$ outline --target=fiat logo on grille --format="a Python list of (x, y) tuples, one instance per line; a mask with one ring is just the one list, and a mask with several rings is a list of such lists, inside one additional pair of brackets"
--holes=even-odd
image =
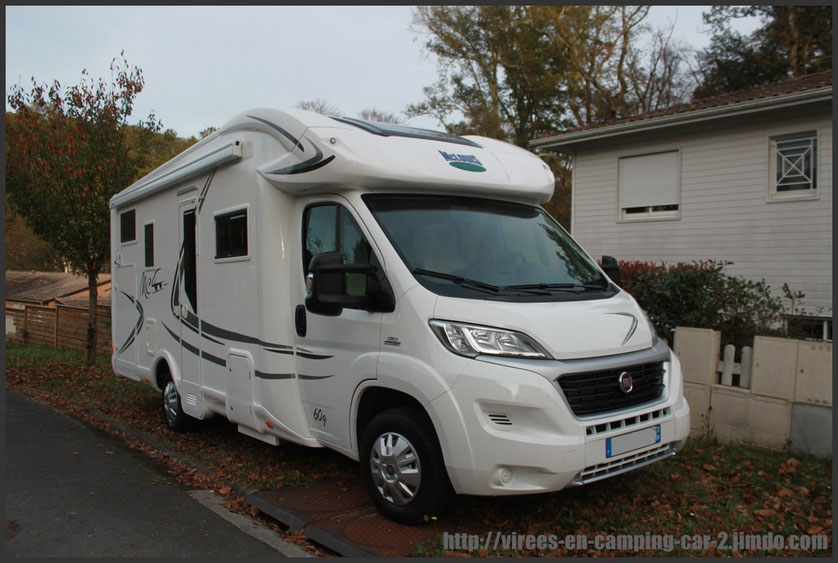
[(621, 372), (618, 378), (620, 389), (624, 394), (630, 393), (633, 389), (633, 379), (631, 375), (627, 372)]

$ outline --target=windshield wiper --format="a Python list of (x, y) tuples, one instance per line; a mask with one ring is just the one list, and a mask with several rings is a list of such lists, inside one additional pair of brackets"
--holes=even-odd
[(540, 289), (550, 291), (576, 292), (595, 291), (607, 291), (608, 285), (604, 286), (600, 284), (590, 283), (539, 283), (533, 284), (512, 285), (503, 287), (502, 289), (515, 290)]
[(494, 293), (498, 293), (502, 289), (498, 286), (476, 280), (442, 272), (438, 272), (421, 268), (415, 268), (410, 272), (415, 275), (420, 275), (449, 280), (462, 286)]
[(410, 273), (431, 277), (435, 277), (452, 281), (459, 285), (473, 289), (480, 290), (497, 294), (503, 291), (512, 291), (520, 294), (525, 292), (534, 295), (550, 295), (549, 291), (545, 289), (534, 287), (501, 287), (481, 281), (450, 274), (428, 270), (420, 268), (415, 268)]

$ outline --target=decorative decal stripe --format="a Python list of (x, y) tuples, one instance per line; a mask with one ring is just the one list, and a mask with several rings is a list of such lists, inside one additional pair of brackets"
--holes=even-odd
[(295, 168), (306, 164), (311, 161), (308, 161), (286, 168), (271, 173), (276, 174), (297, 174), (311, 172), (326, 165), (336, 158), (332, 155), (322, 160), (314, 163), (309, 166), (299, 168)]
[(198, 329), (197, 325), (202, 323), (200, 319), (190, 311), (187, 311), (187, 315), (186, 319), (181, 318), (182, 323), (188, 328), (198, 335), (212, 342), (220, 345), (224, 345), (224, 343), (209, 336), (204, 332)]
[(188, 351), (199, 357), (200, 357), (200, 352), (198, 348), (190, 344), (175, 333), (164, 323), (161, 323), (164, 327), (175, 340), (179, 343)]
[(265, 124), (277, 131), (293, 143), (292, 151), (294, 147), (298, 147), (304, 153), (304, 148), (300, 141), (284, 129), (269, 121), (252, 115), (248, 115), (246, 116)]
[(333, 155), (323, 160), (323, 153), (310, 139), (306, 139), (316, 152), (313, 157), (305, 161), (290, 166), (267, 172), (269, 174), (286, 175), (303, 173), (312, 171), (326, 165), (336, 157)]
[(210, 173), (200, 194), (199, 198), (198, 213), (202, 209), (205, 199), (207, 193), (212, 180), (213, 179), (217, 169), (215, 166)]
[(272, 380), (278, 380), (293, 379), (295, 378), (294, 374), (278, 374), (266, 373), (258, 371), (254, 371), (257, 378)]
[(264, 342), (257, 338), (230, 331), (213, 325), (205, 321), (200, 321), (201, 330), (203, 334), (209, 334), (221, 339), (252, 344), (257, 344), (264, 347), (268, 347), (280, 349), (292, 349), (292, 347), (286, 345)]
[(612, 314), (631, 318), (632, 323), (626, 336), (620, 345), (625, 345), (635, 332), (638, 325), (638, 321), (634, 314), (623, 312), (612, 313)]
[(326, 375), (322, 376), (314, 375), (307, 375), (299, 374), (299, 378), (302, 380), (314, 380), (325, 379), (333, 377), (335, 375)]
[(142, 306), (138, 299), (135, 299), (123, 291), (119, 291), (133, 303), (138, 310), (138, 320), (125, 342), (118, 350), (117, 355), (120, 355), (132, 345), (139, 332), (144, 321), (144, 311)]
[(290, 355), (294, 355), (294, 351), (290, 349), (280, 350), (269, 348), (265, 347), (267, 348), (264, 348), (266, 351), (281, 354)]
[(185, 248), (185, 244), (182, 242), (179, 252), (178, 262), (175, 269), (173, 281), (171, 285), (172, 290), (171, 291), (170, 302), (173, 315), (179, 316), (180, 303), (179, 302), (179, 296), (180, 276)]
[(210, 362), (223, 367), (226, 367), (226, 360), (222, 359), (210, 354), (205, 351), (201, 351), (201, 357), (206, 360), (210, 361)]
[(298, 351), (297, 354), (298, 356), (309, 359), (329, 359), (333, 357), (329, 355), (322, 355)]
[(181, 342), (182, 347), (186, 349), (186, 350), (199, 357), (200, 357), (200, 350), (196, 347), (190, 344), (185, 340), (182, 339)]
[(174, 333), (165, 323), (161, 323), (163, 326), (175, 340), (180, 344), (181, 340), (180, 336)]

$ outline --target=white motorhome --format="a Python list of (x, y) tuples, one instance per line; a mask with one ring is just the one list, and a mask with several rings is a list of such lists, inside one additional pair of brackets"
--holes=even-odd
[(180, 430), (190, 420), (224, 415), (243, 433), (277, 446), (283, 440), (314, 447), (328, 447), (359, 461), (365, 486), (380, 509), (391, 518), (410, 523), (443, 511), (452, 494), (507, 495), (553, 491), (623, 473), (677, 453), (689, 432), (689, 408), (683, 397), (680, 363), (639, 308), (538, 204), (551, 198), (555, 178), (541, 159), (519, 147), (483, 137), (458, 137), (437, 132), (291, 110), (255, 109), (242, 114), (111, 199), (114, 371), (162, 391), (164, 413), (169, 427)]

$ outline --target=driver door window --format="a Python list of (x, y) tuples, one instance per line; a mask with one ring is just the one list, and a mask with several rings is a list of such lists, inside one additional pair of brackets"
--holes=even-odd
[[(307, 208), (304, 215), (304, 237), (303, 260), (304, 273), (308, 273), (308, 268), (312, 257), (318, 254), (340, 250), (343, 264), (370, 264), (371, 247), (362, 232), (358, 224), (346, 208), (336, 204), (321, 204)], [(366, 274), (346, 274), (346, 290), (348, 295), (364, 295), (366, 291)]]

